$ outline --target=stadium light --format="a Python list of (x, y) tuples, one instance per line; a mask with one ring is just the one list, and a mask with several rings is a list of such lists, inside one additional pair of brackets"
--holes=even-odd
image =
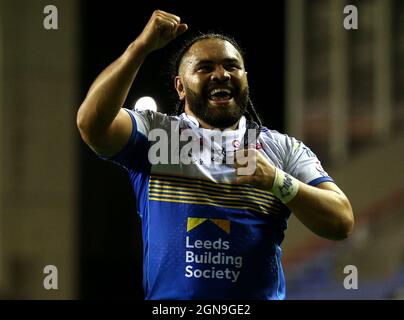
[(157, 105), (155, 101), (152, 97), (146, 96), (140, 98), (136, 101), (134, 109), (137, 110), (148, 110), (157, 111)]

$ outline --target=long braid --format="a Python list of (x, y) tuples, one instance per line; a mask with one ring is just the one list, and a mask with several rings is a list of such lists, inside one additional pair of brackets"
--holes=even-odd
[(181, 101), (181, 100), (177, 102), (175, 109), (175, 114), (179, 116), (180, 115), (185, 112), (185, 105), (184, 101)]
[[(254, 106), (250, 98), (248, 98), (247, 110), (246, 110), (245, 114), (244, 114), (247, 120), (246, 128), (246, 132), (244, 136), (244, 148), (248, 148), (252, 145), (256, 145), (262, 127), (262, 123), (260, 118), (254, 107)], [(250, 141), (248, 135), (248, 130), (250, 129), (255, 130), (255, 136), (254, 141)]]
[(247, 111), (250, 115), (251, 116), (251, 120), (256, 122), (258, 125), (261, 130), (262, 124), (262, 122), (258, 114), (255, 109), (253, 104), (250, 98), (248, 98)]

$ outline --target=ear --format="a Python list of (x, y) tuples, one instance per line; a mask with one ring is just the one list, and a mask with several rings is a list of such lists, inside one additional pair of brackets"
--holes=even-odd
[(185, 90), (184, 86), (182, 82), (182, 78), (180, 76), (176, 76), (174, 80), (174, 84), (180, 100), (182, 100), (181, 101), (185, 99)]

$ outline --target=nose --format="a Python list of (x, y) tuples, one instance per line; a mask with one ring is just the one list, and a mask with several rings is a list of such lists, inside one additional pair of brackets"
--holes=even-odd
[(211, 80), (214, 80), (220, 82), (224, 82), (229, 81), (231, 77), (229, 72), (221, 65), (217, 65), (214, 69), (211, 76)]

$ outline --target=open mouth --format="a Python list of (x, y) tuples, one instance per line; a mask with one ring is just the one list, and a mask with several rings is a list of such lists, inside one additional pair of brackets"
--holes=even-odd
[(221, 103), (229, 102), (233, 97), (233, 94), (231, 90), (230, 89), (222, 88), (215, 88), (217, 89), (212, 89), (209, 93), (208, 97), (211, 101)]

